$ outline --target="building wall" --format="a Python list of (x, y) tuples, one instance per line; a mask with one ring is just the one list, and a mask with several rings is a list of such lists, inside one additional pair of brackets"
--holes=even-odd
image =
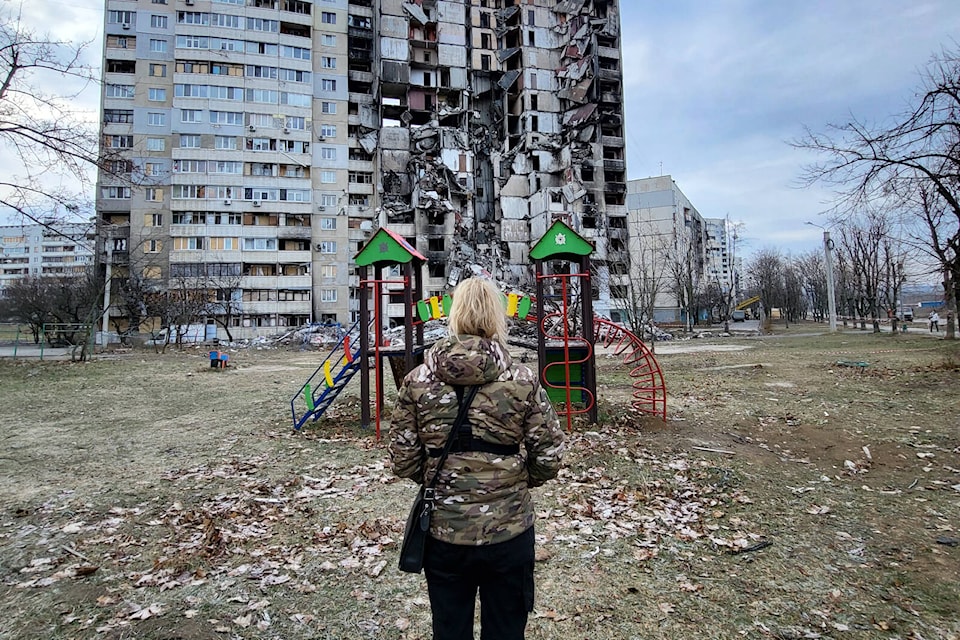
[(654, 305), (654, 321), (662, 323), (680, 322), (684, 319), (678, 294), (677, 272), (690, 272), (697, 283), (703, 282), (707, 272), (708, 236), (706, 221), (677, 185), (671, 175), (630, 180), (627, 185), (627, 207), (630, 213), (631, 253), (635, 259), (632, 269), (635, 280), (640, 280), (640, 270), (657, 274), (660, 279)]
[[(106, 0), (104, 62), (104, 149), (115, 156), (115, 175), (104, 171), (99, 179), (98, 214), (101, 259), (164, 286), (184, 275), (229, 267), (239, 271), (244, 310), (235, 338), (275, 332), (309, 320), (351, 323), (357, 319), (359, 279), (351, 261), (377, 226), (386, 226), (407, 238), (429, 261), (422, 267), (426, 294), (441, 293), (470, 273), (488, 273), (519, 290), (533, 290), (533, 271), (526, 253), (554, 219), (563, 219), (596, 245), (595, 307), (602, 313), (621, 304), (629, 285), (618, 3), (613, 0), (562, 1), (536, 0), (519, 5), (498, 0), (404, 2), (400, 0), (257, 1), (238, 4), (200, 0), (146, 5), (130, 0)], [(403, 306), (389, 299), (386, 311), (395, 324), (403, 315)]]

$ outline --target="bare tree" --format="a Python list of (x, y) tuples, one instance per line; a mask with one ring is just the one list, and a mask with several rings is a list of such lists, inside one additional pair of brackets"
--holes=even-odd
[(855, 213), (861, 206), (879, 202), (887, 203), (891, 210), (898, 209), (914, 223), (908, 225), (919, 248), (935, 261), (935, 270), (940, 272), (948, 309), (947, 338), (956, 338), (956, 303), (960, 281), (960, 120), (956, 118), (960, 105), (960, 54), (955, 50), (945, 49), (933, 56), (922, 77), (914, 108), (896, 116), (890, 125), (874, 125), (853, 118), (845, 124), (828, 126), (825, 133), (808, 132), (795, 146), (820, 152), (827, 159), (806, 168), (804, 177), (807, 184), (822, 182), (836, 188), (841, 199), (838, 213), (841, 217)]
[(94, 123), (84, 121), (81, 114), (74, 111), (73, 102), (79, 91), (64, 95), (56, 95), (40, 89), (41, 85), (51, 87), (79, 86), (81, 91), (88, 83), (98, 82), (98, 70), (81, 62), (81, 55), (88, 43), (76, 43), (53, 40), (27, 29), (8, 2), (0, 10), (0, 143), (15, 157), (19, 170), (17, 174), (0, 182), (0, 206), (9, 208), (37, 223), (48, 227), (51, 212), (63, 209), (72, 214), (78, 213), (86, 204), (83, 198), (60, 187), (63, 176), (89, 186), (88, 170), (99, 164), (97, 131)]
[(746, 277), (751, 287), (760, 298), (761, 316), (761, 328), (765, 328), (766, 322), (772, 309), (781, 306), (784, 283), (784, 259), (778, 250), (771, 248), (766, 248), (755, 254), (747, 269)]
[(815, 322), (824, 322), (827, 317), (829, 307), (825, 263), (823, 253), (814, 249), (799, 256), (793, 261), (801, 280), (801, 285), (809, 304), (809, 309)]

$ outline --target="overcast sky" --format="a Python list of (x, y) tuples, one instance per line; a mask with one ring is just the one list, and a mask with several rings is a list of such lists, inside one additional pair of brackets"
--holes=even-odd
[[(744, 225), (742, 254), (773, 246), (795, 253), (820, 246), (821, 231), (803, 222), (823, 222), (817, 215), (829, 207), (830, 193), (796, 187), (801, 168), (814, 157), (787, 144), (802, 134), (805, 125), (815, 130), (855, 117), (879, 122), (904, 110), (919, 84), (918, 73), (942, 46), (954, 47), (960, 38), (960, 0), (621, 0), (628, 175), (630, 179), (669, 174), (704, 217), (727, 217)], [(25, 20), (57, 38), (93, 41), (87, 51), (93, 64), (101, 62), (103, 0), (22, 0)], [(95, 116), (99, 101), (98, 89), (87, 89), (77, 107)], [(6, 7), (19, 4), (12, 0), (0, 0)]]

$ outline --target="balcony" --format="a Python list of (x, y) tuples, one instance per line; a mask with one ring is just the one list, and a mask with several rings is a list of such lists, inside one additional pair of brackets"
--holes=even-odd
[(348, 188), (348, 194), (367, 195), (374, 195), (374, 185), (371, 183), (349, 183)]
[[(373, 73), (369, 72), (353, 70), (348, 70), (348, 81), (365, 83), (371, 85), (375, 79)], [(352, 54), (350, 59), (353, 59)]]
[(613, 59), (620, 59), (621, 56), (618, 48), (608, 47), (602, 46), (598, 46), (596, 50), (598, 56), (602, 58)]
[(625, 161), (616, 159), (606, 159), (606, 157), (603, 161), (603, 166), (604, 170), (613, 171), (625, 171)]
[(307, 226), (281, 226), (277, 228), (277, 237), (280, 239), (302, 239), (309, 240), (311, 237), (311, 227)]
[(624, 138), (620, 136), (603, 135), (601, 138), (601, 142), (602, 146), (606, 147), (617, 148), (624, 148)]
[(277, 313), (282, 314), (310, 314), (312, 302), (309, 299), (304, 301), (263, 301), (253, 302), (245, 301), (241, 303), (241, 309), (244, 314), (256, 314), (260, 315)]

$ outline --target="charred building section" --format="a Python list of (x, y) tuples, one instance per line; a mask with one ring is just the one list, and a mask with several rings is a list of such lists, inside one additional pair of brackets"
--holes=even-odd
[(628, 296), (627, 216), (618, 5), (615, 0), (533, 0), (470, 0), (466, 2), (424, 0), (420, 2), (381, 1), (379, 23), (379, 128), (364, 133), (376, 139), (380, 171), (379, 223), (400, 232), (428, 257), (426, 290), (436, 293), (470, 273), (485, 272), (519, 289), (533, 287), (528, 248), (560, 217), (597, 245), (594, 295), (598, 311), (605, 314), (620, 307)]

